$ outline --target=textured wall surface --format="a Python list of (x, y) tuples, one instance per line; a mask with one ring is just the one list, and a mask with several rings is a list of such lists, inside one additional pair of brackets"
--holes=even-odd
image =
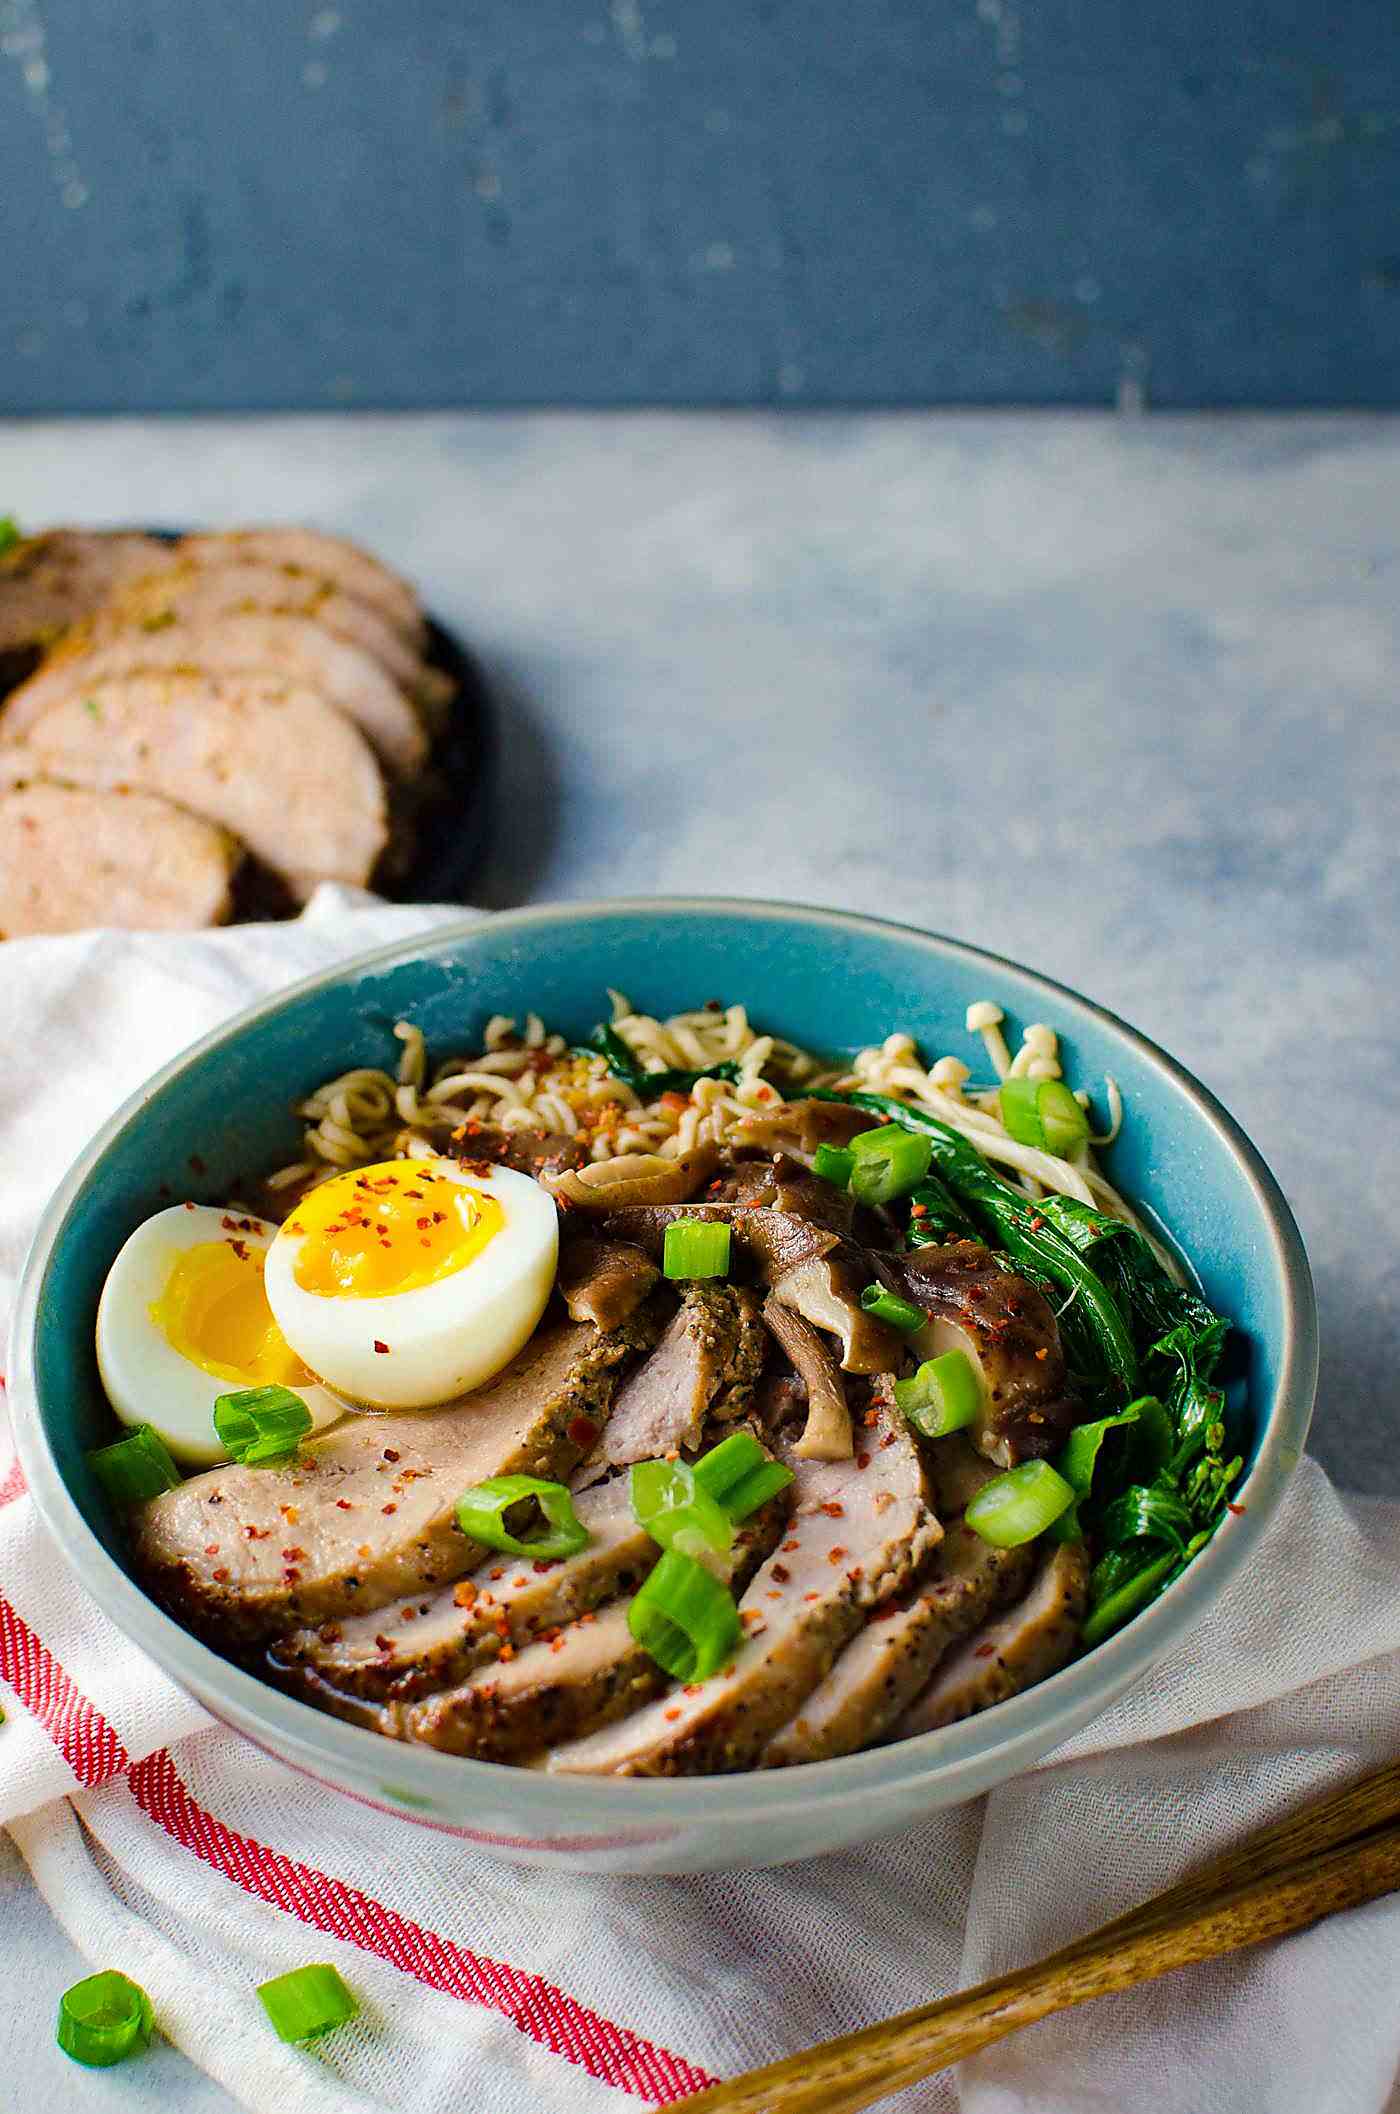
[(486, 0), (237, 0), (229, 7), (174, 0), (0, 0), (0, 409), (684, 402), (1382, 403), (1400, 401), (1400, 27), (1395, 8), (1294, 0), (1037, 0)]

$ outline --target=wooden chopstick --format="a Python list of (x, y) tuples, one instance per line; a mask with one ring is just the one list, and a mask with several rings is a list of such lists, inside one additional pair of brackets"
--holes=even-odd
[(678, 2104), (694, 2114), (851, 2114), (1043, 2017), (1200, 1961), (1285, 1935), (1400, 1888), (1400, 1764), (1392, 1764), (1258, 1832), (1183, 1882), (1044, 1961), (725, 2082)]

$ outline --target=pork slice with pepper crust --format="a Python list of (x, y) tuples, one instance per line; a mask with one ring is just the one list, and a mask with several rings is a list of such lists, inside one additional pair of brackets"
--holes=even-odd
[(773, 1734), (794, 1715), (872, 1608), (897, 1593), (937, 1544), (942, 1530), (927, 1497), (923, 1458), (904, 1421), (889, 1406), (880, 1406), (873, 1425), (862, 1426), (862, 1446), (852, 1460), (831, 1463), (793, 1459), (792, 1516), (778, 1551), (761, 1567), (739, 1604), (745, 1635), (729, 1666), (705, 1682), (670, 1692), (613, 1728), (553, 1750), (546, 1766), (558, 1774), (672, 1775), (740, 1770), (755, 1765)]
[(1089, 1567), (1083, 1543), (1066, 1543), (1045, 1558), (1026, 1596), (951, 1652), (930, 1683), (895, 1727), (896, 1737), (906, 1737), (950, 1724), (1005, 1700), (1043, 1680), (1067, 1663), (1078, 1643), (1087, 1595)]
[(960, 1515), (969, 1499), (996, 1474), (990, 1465), (956, 1435), (927, 1449), (939, 1513), (945, 1524), (945, 1535), (922, 1582), (873, 1614), (793, 1718), (775, 1735), (762, 1756), (764, 1766), (783, 1766), (851, 1753), (884, 1737), (924, 1688), (949, 1648), (1026, 1589), (1035, 1565), (1030, 1549), (996, 1549), (967, 1527)]
[(572, 1322), (544, 1326), (496, 1378), (461, 1401), (436, 1410), (349, 1416), (282, 1468), (221, 1466), (194, 1477), (143, 1506), (133, 1522), (135, 1561), (154, 1591), (193, 1629), (236, 1645), (254, 1645), (281, 1631), (405, 1599), (472, 1571), (487, 1552), (461, 1535), (453, 1513), (462, 1490), (497, 1476), (519, 1472), (553, 1480), (567, 1475), (598, 1435), (624, 1363), (654, 1340), (657, 1320), (647, 1311), (612, 1335)]
[(747, 1405), (763, 1361), (763, 1333), (753, 1293), (725, 1282), (687, 1282), (681, 1303), (655, 1350), (620, 1387), (608, 1423), (588, 1466), (588, 1473), (695, 1449), (707, 1414), (732, 1417)]
[(1003, 1468), (1058, 1452), (1079, 1412), (1067, 1393), (1066, 1365), (1054, 1314), (1043, 1294), (1027, 1280), (1000, 1267), (981, 1243), (967, 1241), (919, 1249), (914, 1254), (887, 1260), (907, 1297), (930, 1313), (928, 1325), (911, 1339), (917, 1357), (927, 1360), (954, 1348), (966, 1353), (981, 1384), (982, 1408), (970, 1434), (980, 1451)]
[(427, 1597), (293, 1632), (273, 1645), (269, 1658), (283, 1680), (323, 1702), (328, 1694), (372, 1700), (406, 1699), (457, 1683), (478, 1666), (498, 1658), (503, 1644), (518, 1652), (546, 1630), (565, 1625), (616, 1596), (634, 1591), (658, 1558), (659, 1547), (634, 1520), (626, 1477), (576, 1495), (576, 1513), (591, 1537), (587, 1546), (571, 1558), (543, 1562), (493, 1552), (467, 1579)]

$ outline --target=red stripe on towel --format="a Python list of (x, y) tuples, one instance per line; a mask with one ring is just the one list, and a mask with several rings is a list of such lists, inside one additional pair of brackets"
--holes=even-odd
[(538, 2044), (582, 2068), (590, 2077), (663, 2106), (705, 2088), (714, 2079), (684, 2059), (592, 2011), (551, 1983), (442, 1938), (355, 1888), (230, 1829), (194, 1799), (165, 1750), (133, 1765), (114, 1729), (76, 1688), (62, 1667), (13, 1608), (0, 1598), (0, 1673), (51, 1736), (81, 1784), (91, 1789), (125, 1772), (137, 1804), (168, 1836), (250, 1894), (315, 1928), (359, 1947), (440, 1992), (493, 2009)]

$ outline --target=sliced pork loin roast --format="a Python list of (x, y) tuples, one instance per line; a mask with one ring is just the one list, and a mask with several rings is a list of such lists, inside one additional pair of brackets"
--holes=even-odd
[[(462, 1684), (414, 1701), (393, 1703), (367, 1720), (383, 1732), (458, 1754), (498, 1760), (523, 1760), (550, 1746), (585, 1736), (626, 1716), (668, 1686), (667, 1676), (630, 1635), (627, 1604), (621, 1603), (583, 1614), (563, 1628), (474, 1672)], [(738, 1595), (787, 1530), (789, 1517), (786, 1492), (744, 1523), (736, 1536), (727, 1571), (731, 1588)]]
[(369, 880), (388, 840), (384, 785), (373, 754), (358, 731), (315, 691), (258, 675), (218, 677), (166, 672), (108, 678), (49, 708), (31, 730), (21, 752), (37, 773), (105, 791), (122, 785), (168, 798), (239, 836), (258, 859), (304, 898), (322, 878), (362, 885)]
[(924, 1580), (875, 1611), (796, 1714), (771, 1740), (762, 1757), (765, 1766), (780, 1766), (852, 1753), (885, 1737), (920, 1693), (949, 1649), (1027, 1588), (1035, 1563), (1030, 1549), (996, 1549), (964, 1524), (960, 1516), (968, 1500), (997, 1472), (956, 1435), (928, 1449), (937, 1506), (946, 1531)]
[(707, 1681), (670, 1692), (609, 1729), (552, 1750), (547, 1766), (557, 1773), (661, 1775), (745, 1769), (757, 1763), (772, 1736), (795, 1714), (872, 1608), (897, 1593), (935, 1549), (942, 1531), (926, 1492), (923, 1459), (902, 1418), (881, 1399), (872, 1425), (862, 1425), (862, 1450), (851, 1460), (831, 1464), (793, 1458), (792, 1517), (774, 1556), (762, 1565), (739, 1603), (746, 1636), (731, 1665)]
[(460, 1535), (453, 1510), (461, 1490), (501, 1474), (522, 1473), (553, 1479), (568, 1475), (598, 1435), (624, 1363), (655, 1340), (658, 1319), (646, 1311), (611, 1335), (574, 1323), (545, 1324), (497, 1378), (461, 1401), (436, 1410), (349, 1416), (283, 1468), (217, 1467), (152, 1500), (136, 1517), (136, 1560), (154, 1589), (192, 1628), (234, 1644), (250, 1644), (286, 1630), (412, 1597), (470, 1572), (487, 1553)]
[(679, 1306), (655, 1350), (620, 1386), (607, 1424), (585, 1472), (593, 1475), (635, 1462), (696, 1450), (706, 1417), (729, 1420), (750, 1403), (765, 1355), (765, 1339), (754, 1294), (723, 1282), (687, 1282)]
[(1047, 1457), (1059, 1450), (1079, 1412), (1067, 1393), (1066, 1367), (1055, 1316), (1043, 1294), (1027, 1280), (1004, 1269), (981, 1243), (969, 1241), (926, 1247), (891, 1261), (889, 1270), (899, 1290), (933, 1317), (911, 1341), (916, 1355), (923, 1360), (957, 1348), (968, 1356), (983, 1385), (980, 1417), (970, 1433), (980, 1450), (1004, 1469), (1031, 1457)]
[(952, 1723), (1005, 1700), (1053, 1674), (1066, 1664), (1077, 1647), (1086, 1603), (1089, 1567), (1083, 1543), (1066, 1543), (1042, 1559), (1041, 1566), (1027, 1595), (949, 1654), (929, 1685), (895, 1726), (896, 1737), (910, 1736)]
[(178, 557), (209, 565), (223, 565), (231, 561), (250, 561), (327, 583), (373, 607), (420, 652), (425, 642), (425, 622), (418, 596), (407, 581), (381, 560), (354, 542), (308, 528), (290, 525), (249, 528), (184, 536), (179, 543)]
[(310, 618), (329, 632), (365, 650), (411, 697), (430, 704), (442, 688), (417, 651), (377, 609), (321, 577), (287, 572), (277, 566), (234, 557), (219, 563), (199, 563), (184, 556), (155, 575), (125, 584), (103, 604), (93, 620), (95, 631), (114, 632), (142, 626), (157, 629), (178, 623), (190, 627), (232, 615), (259, 611), (284, 612)]
[(0, 939), (105, 926), (129, 929), (197, 929), (223, 923), (232, 912), (232, 882), (242, 859), (241, 847), (224, 830), (153, 795), (97, 791), (37, 779), (0, 790)]
[(81, 627), (74, 631), (6, 701), (0, 720), (0, 732), (6, 740), (22, 738), (53, 704), (83, 693), (95, 682), (157, 668), (213, 675), (256, 672), (313, 688), (363, 732), (388, 772), (401, 779), (416, 776), (427, 762), (428, 740), (422, 716), (406, 694), (371, 655), (302, 615), (256, 610), (194, 623), (175, 623), (155, 629), (140, 627), (110, 635)]
[(658, 1281), (659, 1271), (640, 1248), (628, 1243), (583, 1236), (568, 1238), (561, 1246), (557, 1286), (572, 1320), (589, 1320), (604, 1329), (619, 1326), (641, 1304)]
[(0, 555), (0, 657), (40, 652), (54, 643), (67, 629), (89, 617), (117, 587), (175, 562), (173, 552), (160, 541), (140, 533), (60, 528), (27, 538)]
[(606, 1603), (635, 1590), (660, 1555), (659, 1547), (634, 1519), (627, 1477), (574, 1494), (577, 1516), (590, 1535), (588, 1546), (569, 1559), (531, 1562), (494, 1553), (457, 1585), (398, 1607), (382, 1609), (295, 1631), (273, 1645), (269, 1658), (291, 1685), (304, 1687), (315, 1697), (403, 1700), (458, 1683), (477, 1666), (498, 1659), (503, 1644), (515, 1651)]

